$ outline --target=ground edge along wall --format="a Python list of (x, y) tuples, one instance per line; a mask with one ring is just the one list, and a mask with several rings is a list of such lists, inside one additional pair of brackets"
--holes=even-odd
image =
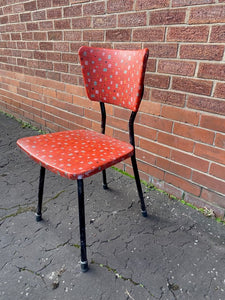
[[(149, 48), (150, 53), (145, 81), (145, 93), (135, 125), (138, 163), (142, 178), (159, 188), (198, 207), (212, 208), (217, 216), (223, 217), (225, 205), (225, 59), (224, 53), (225, 33), (225, 4), (223, 0), (170, 0), (148, 1), (144, 0), (112, 1), (41, 0), (37, 1), (2, 0), (0, 10), (0, 109), (48, 130), (55, 131), (65, 129), (88, 128), (100, 130), (100, 119), (99, 104), (88, 101), (85, 96), (78, 57), (78, 50), (81, 45), (118, 48)], [(108, 117), (107, 134), (127, 140), (127, 123), (123, 121), (128, 115), (127, 111), (118, 107), (107, 107)], [(132, 173), (129, 161), (118, 166), (128, 173)]]

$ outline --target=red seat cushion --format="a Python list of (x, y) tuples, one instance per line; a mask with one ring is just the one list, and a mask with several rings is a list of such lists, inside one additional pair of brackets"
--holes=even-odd
[(93, 131), (85, 130), (77, 130), (73, 131), (67, 131), (37, 136), (22, 138), (17, 141), (18, 146), (28, 154), (33, 159), (42, 166), (51, 171), (69, 179), (81, 179), (90, 176), (107, 168), (129, 157), (133, 154), (134, 149), (132, 145)]

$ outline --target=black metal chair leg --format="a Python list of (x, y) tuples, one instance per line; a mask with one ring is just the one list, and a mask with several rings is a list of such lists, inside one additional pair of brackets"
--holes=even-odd
[(42, 220), (42, 208), (43, 192), (44, 188), (45, 172), (45, 168), (43, 167), (41, 167), (40, 172), (39, 184), (38, 199), (38, 203), (36, 215), (36, 221), (38, 222)]
[(136, 159), (135, 155), (134, 154), (131, 158), (131, 160), (133, 168), (136, 184), (139, 196), (141, 202), (141, 206), (142, 214), (144, 217), (147, 217), (147, 212), (144, 200), (143, 193), (140, 181), (139, 173), (138, 171)]
[(106, 170), (104, 170), (102, 171), (103, 179), (103, 189), (108, 189), (107, 181), (106, 176)]
[(87, 272), (88, 270), (88, 265), (86, 249), (86, 243), (85, 216), (84, 194), (83, 180), (84, 179), (79, 179), (77, 180), (78, 192), (78, 197), (79, 215), (79, 219), (80, 233), (80, 237), (81, 255), (81, 271), (83, 272)]

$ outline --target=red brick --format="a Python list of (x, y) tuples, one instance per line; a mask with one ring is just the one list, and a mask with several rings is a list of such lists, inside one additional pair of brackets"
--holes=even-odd
[(225, 118), (224, 118), (217, 116), (206, 115), (202, 115), (201, 117), (200, 126), (206, 128), (211, 129), (216, 131), (220, 131), (224, 133), (225, 131)]
[(36, 30), (37, 32), (38, 28), (39, 30), (38, 23), (27, 23), (26, 25), (27, 31), (31, 31)]
[(150, 28), (134, 29), (133, 32), (133, 41), (143, 41), (147, 42), (150, 41), (154, 42), (159, 41), (157, 42), (164, 41), (165, 29), (166, 28), (160, 27), (152, 27)]
[(225, 83), (217, 83), (216, 86), (214, 94), (214, 97), (222, 98), (225, 99)]
[(207, 42), (208, 38), (209, 31), (209, 27), (207, 26), (182, 26), (178, 27), (174, 26), (175, 27), (170, 27), (168, 28), (167, 37), (167, 41), (174, 41), (179, 42), (177, 41), (190, 42)]
[(70, 2), (69, 0), (53, 0), (53, 6), (61, 6), (59, 7), (63, 6), (67, 6), (71, 3)]
[[(101, 16), (93, 17), (93, 26), (95, 29), (100, 28), (115, 28), (117, 23), (117, 19), (116, 15), (109, 15), (105, 16)], [(90, 19), (90, 25), (91, 23), (91, 17)], [(81, 20), (83, 19), (85, 18), (81, 18)], [(75, 21), (76, 23), (76, 18)]]
[(172, 0), (172, 7), (173, 7), (190, 6), (195, 5), (208, 4), (216, 2), (213, 0)]
[(164, 91), (160, 90), (152, 89), (151, 98), (152, 101), (154, 101), (167, 104), (169, 105), (173, 105), (183, 107), (185, 103), (185, 95), (169, 91)]
[(106, 30), (106, 41), (111, 41), (109, 42), (118, 41), (130, 41), (131, 39), (131, 30), (129, 29), (114, 29), (110, 30)]
[(223, 218), (224, 216), (224, 210), (220, 208), (217, 206), (213, 205), (213, 203), (209, 203), (205, 202), (200, 198), (195, 197), (189, 194), (185, 194), (185, 196), (184, 200), (198, 208), (203, 208), (212, 209), (216, 216), (219, 217)]
[(223, 194), (225, 194), (225, 186), (224, 182), (213, 177), (196, 171), (194, 171), (192, 176), (192, 180), (197, 183), (209, 189), (219, 192)]
[(102, 2), (98, 2), (83, 4), (83, 15), (85, 16), (89, 15), (87, 16), (92, 16), (94, 11), (94, 15), (101, 15), (105, 14), (105, 1), (100, 1)]
[(62, 40), (63, 36), (63, 35), (62, 31), (53, 31), (51, 32), (52, 31), (48, 32), (48, 40)]
[(19, 15), (17, 14), (13, 15), (10, 15), (8, 18), (8, 22), (11, 23), (18, 23), (19, 21)]
[(205, 158), (209, 160), (223, 164), (225, 164), (225, 150), (220, 149), (213, 147), (201, 144), (196, 144), (195, 148), (194, 153), (200, 157)]
[(218, 23), (224, 23), (225, 21), (225, 6), (223, 5), (210, 5), (212, 6), (208, 6), (204, 7), (205, 6), (200, 7), (192, 8), (190, 12), (189, 21), (190, 24), (195, 24)]
[[(157, 60), (155, 59), (151, 59), (149, 58), (147, 63), (146, 72), (155, 72), (156, 70), (156, 64)], [(139, 47), (138, 49), (140, 49)]]
[(135, 0), (116, 0), (118, 1), (112, 0), (108, 0), (107, 3), (107, 11), (108, 13), (112, 13), (126, 11), (131, 11), (133, 9), (134, 1)]
[(147, 25), (147, 16), (146, 12), (135, 12), (137, 13), (133, 13), (119, 14), (118, 17), (118, 26), (121, 27), (132, 27), (143, 26)]
[(188, 62), (176, 60), (160, 60), (158, 64), (158, 72), (163, 73), (169, 74), (173, 74), (187, 76), (193, 76), (195, 72), (196, 64), (197, 63), (193, 62), (188, 61)]
[(149, 164), (154, 165), (155, 165), (156, 161), (156, 156), (150, 153), (139, 148), (136, 148), (136, 155), (138, 160), (147, 161)]
[[(91, 28), (91, 17), (81, 17), (83, 18), (78, 18), (72, 19), (72, 28), (79, 29), (83, 28), (88, 29), (86, 28)], [(96, 28), (98, 27), (93, 26)]]
[(41, 9), (51, 7), (51, 0), (38, 0), (37, 3), (38, 9)]
[(207, 60), (214, 60), (218, 61), (222, 60), (224, 51), (224, 46), (222, 45), (192, 45), (186, 44), (188, 45), (181, 45), (180, 50), (180, 58), (188, 59)]
[(175, 163), (174, 162), (164, 158), (158, 157), (156, 163), (157, 166), (162, 169), (171, 173), (173, 173), (182, 177), (189, 179), (191, 176), (191, 169), (182, 165)]
[(46, 56), (46, 52), (38, 51), (34, 51), (34, 59), (42, 60), (46, 60), (47, 54)]
[(149, 74), (147, 73), (145, 76), (145, 83), (147, 86), (160, 88), (167, 89), (169, 87), (170, 77), (165, 75)]
[(41, 20), (45, 20), (46, 18), (46, 13), (43, 9), (43, 11), (39, 11), (33, 12), (32, 17), (33, 15), (33, 19), (34, 21)]
[(180, 149), (186, 152), (192, 152), (194, 147), (194, 142), (190, 140), (189, 140), (163, 132), (159, 132), (158, 135), (158, 139), (157, 139), (159, 143), (167, 145), (177, 149)]
[(4, 17), (0, 17), (0, 24), (7, 24), (9, 20), (8, 17), (9, 16), (2, 16)]
[(139, 124), (136, 123), (135, 126), (135, 132), (136, 136), (139, 136), (153, 140), (156, 140), (157, 132), (157, 130), (147, 127), (143, 125)]
[(139, 170), (151, 175), (152, 176), (153, 176), (159, 179), (163, 180), (164, 176), (164, 171), (161, 170), (156, 167), (152, 166), (147, 163), (139, 161), (138, 164), (138, 166)]
[(48, 10), (47, 11), (47, 18), (50, 19), (57, 19), (62, 18), (62, 9), (60, 8), (56, 8)]
[(38, 1), (32, 1), (24, 3), (24, 10), (27, 11), (32, 11), (37, 9), (36, 2)]
[(198, 125), (200, 113), (196, 112), (183, 108), (174, 107), (165, 105), (163, 105), (162, 109), (161, 116), (172, 120), (179, 121), (185, 123), (193, 124), (194, 125)]
[(48, 50), (53, 50), (53, 43), (49, 42), (40, 42), (40, 50), (47, 50), (50, 51)]
[(198, 77), (212, 79), (225, 80), (225, 64), (217, 63), (218, 64), (208, 63), (200, 63), (199, 67), (198, 76)]
[(173, 122), (169, 120), (164, 119), (159, 117), (146, 114), (142, 113), (140, 116), (140, 124), (148, 126), (152, 128), (162, 130), (167, 132), (171, 132), (172, 130), (172, 126)]
[(102, 30), (87, 30), (83, 32), (83, 40), (86, 41), (103, 41), (104, 39), (104, 31)]
[(166, 173), (165, 176), (165, 180), (166, 182), (184, 190), (185, 191), (192, 194), (196, 196), (200, 196), (200, 187), (195, 184), (192, 183), (187, 181), (188, 180), (183, 179), (168, 173)]
[(63, 10), (63, 14), (65, 18), (72, 17), (78, 17), (82, 15), (82, 5), (77, 5), (73, 6), (65, 7)]
[(170, 148), (159, 144), (159, 143), (145, 139), (140, 138), (140, 148), (144, 149), (142, 150), (147, 150), (148, 152), (156, 154), (163, 157), (168, 158), (170, 157)]
[(47, 40), (46, 32), (34, 32), (33, 37), (33, 39), (37, 41), (40, 40)]
[(81, 31), (76, 31), (72, 30), (74, 31), (65, 31), (64, 34), (64, 40), (69, 41), (75, 41), (79, 40), (77, 41), (81, 40), (81, 35), (82, 35)]
[(174, 124), (173, 133), (177, 135), (186, 137), (190, 139), (202, 142), (207, 144), (211, 144), (212, 145), (214, 140), (215, 134), (214, 132), (204, 129), (203, 129), (193, 126), (186, 125), (178, 123), (176, 123)]
[(40, 30), (52, 30), (53, 28), (53, 22), (51, 21), (43, 21), (45, 22), (41, 22), (39, 23), (40, 27)]
[(77, 63), (78, 61), (78, 56), (75, 54), (67, 53), (63, 53), (62, 56), (62, 62), (66, 62)]
[(203, 199), (211, 203), (213, 203), (220, 206), (221, 207), (225, 208), (225, 205), (224, 196), (220, 195), (217, 193), (204, 189), (203, 190), (201, 196)]
[(145, 10), (149, 9), (162, 8), (169, 7), (170, 0), (156, 0), (158, 1), (152, 0), (137, 0), (136, 6), (136, 10)]
[(39, 61), (38, 64), (38, 68), (49, 70), (52, 70), (53, 69), (53, 65), (52, 62), (43, 61)]
[(65, 52), (69, 52), (69, 43), (67, 42), (55, 42), (54, 45), (54, 51)]
[(159, 117), (161, 110), (161, 105), (162, 104), (153, 102), (142, 100), (140, 105), (139, 112), (142, 112), (147, 114), (158, 115)]
[(210, 42), (223, 43), (225, 42), (225, 33), (224, 35), (225, 29), (225, 25), (214, 25), (216, 26), (212, 26), (212, 28), (210, 38)]
[(225, 115), (225, 102), (222, 100), (217, 100), (213, 98), (206, 98), (195, 96), (189, 96), (188, 99), (187, 106), (191, 108), (214, 113), (218, 114)]
[(47, 60), (54, 61), (61, 61), (61, 53), (53, 52), (55, 53), (49, 52), (47, 52)]
[[(224, 180), (225, 180), (225, 166), (218, 165), (214, 163), (213, 162), (210, 168), (209, 174), (210, 174), (218, 178), (220, 178)], [(225, 183), (224, 184), (225, 186)]]
[(21, 40), (21, 36), (20, 33), (11, 33), (11, 39), (14, 40)]
[(63, 30), (67, 29), (71, 29), (71, 21), (70, 19), (66, 19), (64, 20), (58, 20), (54, 21), (54, 25), (55, 29), (63, 29)]
[(223, 134), (217, 133), (216, 136), (215, 142), (215, 146), (225, 149), (225, 135)]
[(211, 94), (212, 86), (212, 82), (203, 80), (186, 78), (178, 77), (173, 77), (172, 84), (172, 89), (178, 90), (186, 92), (204, 95), (209, 95)]
[(57, 72), (63, 72), (67, 73), (68, 71), (68, 64), (62, 63), (54, 63), (54, 70)]
[(207, 172), (209, 167), (209, 162), (205, 160), (195, 156), (192, 154), (185, 153), (181, 151), (173, 150), (171, 152), (171, 160), (172, 160), (186, 166), (189, 166), (190, 168), (198, 170), (203, 172)]
[(185, 23), (186, 12), (185, 10), (181, 10), (175, 9), (177, 10), (167, 9), (169, 10), (164, 10), (154, 11), (150, 12), (150, 19), (149, 24), (152, 25), (161, 25), (180, 24)]
[(160, 58), (158, 57), (171, 58), (176, 58), (177, 56), (177, 51), (178, 47), (177, 44), (171, 43), (167, 44), (159, 43), (155, 44), (149, 43), (145, 43), (144, 46), (144, 48), (148, 48), (149, 50), (149, 57), (155, 57)]

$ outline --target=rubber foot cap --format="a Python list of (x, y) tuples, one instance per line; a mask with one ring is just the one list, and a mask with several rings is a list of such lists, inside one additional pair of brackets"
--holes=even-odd
[(84, 273), (88, 271), (89, 270), (88, 263), (86, 260), (85, 262), (81, 262), (81, 271)]
[(37, 223), (38, 222), (42, 221), (42, 215), (35, 214), (36, 218)]
[(145, 210), (146, 211), (142, 211), (142, 215), (143, 217), (147, 217), (147, 211)]

